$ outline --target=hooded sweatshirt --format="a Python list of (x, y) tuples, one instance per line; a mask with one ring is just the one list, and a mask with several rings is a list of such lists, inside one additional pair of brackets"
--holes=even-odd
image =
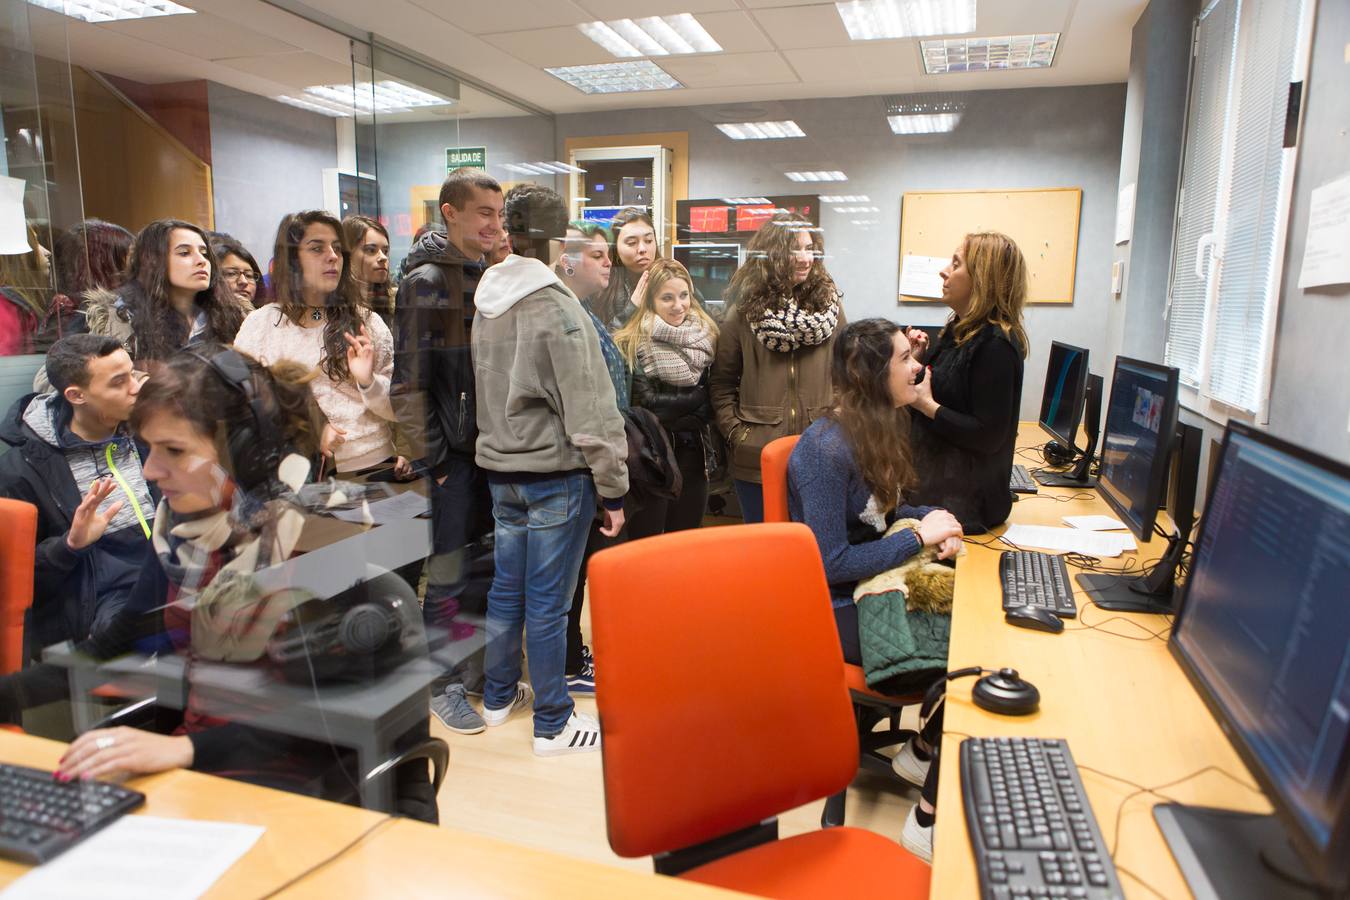
[[(24, 636), (30, 652), (65, 639), (82, 640), (123, 605), (150, 553), (149, 542), (136, 513), (137, 504), (149, 527), (153, 526), (156, 502), (142, 474), (140, 453), (124, 425), (107, 441), (86, 442), (70, 429), (74, 409), (57, 393), (25, 397), (16, 404), (0, 435), (12, 448), (0, 462), (0, 493), (36, 504), (39, 510), (39, 528), (33, 602)], [(76, 507), (97, 479), (118, 474), (122, 480), (99, 509), (103, 510), (120, 500), (123, 504), (98, 542), (74, 551), (65, 542)]]
[(485, 271), (476, 291), (472, 344), (477, 386), (477, 464), (488, 472), (489, 480), (505, 481), (590, 470), (606, 508), (619, 508), (628, 489), (627, 446), (623, 422), (592, 318), (547, 265), (536, 259), (513, 255)]

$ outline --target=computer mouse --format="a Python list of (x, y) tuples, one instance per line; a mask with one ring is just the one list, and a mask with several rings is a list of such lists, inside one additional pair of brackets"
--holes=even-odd
[(1030, 629), (1054, 633), (1062, 632), (1064, 627), (1063, 621), (1053, 613), (1043, 608), (1022, 606), (1009, 609), (1005, 612), (1005, 621), (1013, 625)]

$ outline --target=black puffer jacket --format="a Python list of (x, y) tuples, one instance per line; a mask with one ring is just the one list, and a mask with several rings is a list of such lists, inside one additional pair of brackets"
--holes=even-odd
[(705, 425), (712, 420), (713, 415), (708, 386), (709, 370), (705, 370), (698, 383), (691, 386), (676, 386), (668, 384), (652, 376), (645, 375), (640, 369), (634, 372), (632, 384), (632, 404), (649, 410), (654, 413), (664, 428), (673, 435), (701, 432)]
[(445, 474), (451, 453), (473, 458), (477, 435), (474, 370), (470, 346), (470, 333), (475, 310), (473, 296), (484, 269), (483, 261), (467, 259), (441, 232), (428, 232), (416, 243), (402, 266), (405, 274), (399, 286), (394, 321), (395, 366), (392, 387), (392, 401), (413, 459), (424, 459), (434, 476)]

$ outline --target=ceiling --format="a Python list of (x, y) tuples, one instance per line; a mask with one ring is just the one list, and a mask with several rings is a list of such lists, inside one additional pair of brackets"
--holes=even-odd
[[(979, 0), (976, 36), (1060, 32), (1062, 36), (1054, 65), (1046, 69), (926, 76), (915, 39), (851, 42), (833, 3), (814, 0), (509, 0), (495, 3), (478, 0), (303, 0), (310, 9), (418, 53), (508, 95), (555, 113), (766, 100), (1122, 82), (1127, 77), (1132, 27), (1148, 0)], [(41, 52), (63, 58), (68, 44), (70, 62), (146, 83), (204, 78), (267, 97), (294, 92), (303, 86), (347, 82), (352, 77), (347, 38), (260, 0), (185, 0), (198, 14), (90, 25), (30, 6), (34, 45)], [(656, 62), (686, 86), (678, 90), (588, 96), (548, 74), (543, 68), (616, 61), (574, 27), (580, 22), (692, 12), (725, 52), (656, 58)], [(466, 84), (451, 115), (470, 117), (517, 115), (519, 108)], [(399, 117), (436, 118), (424, 112)]]

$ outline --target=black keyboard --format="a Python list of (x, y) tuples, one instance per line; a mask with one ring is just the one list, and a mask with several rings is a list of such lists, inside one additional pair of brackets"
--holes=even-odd
[(1020, 464), (1014, 464), (1011, 471), (1009, 488), (1012, 493), (1019, 493), (1036, 494), (1039, 490), (1038, 484), (1030, 475), (1026, 467)]
[(1003, 607), (1005, 611), (1014, 607), (1029, 606), (1045, 608), (1061, 618), (1076, 618), (1077, 610), (1072, 591), (1072, 583), (1063, 557), (1034, 551), (1004, 551), (1000, 560), (1000, 573), (1003, 595)]
[(1124, 896), (1112, 862), (1074, 764), (1067, 742), (1059, 739), (1015, 738), (968, 738), (960, 744), (960, 767), (967, 828), (977, 862), (982, 896), (988, 900), (1020, 900), (1028, 898), (1071, 898), (1075, 900), (1102, 900)]
[(49, 771), (0, 763), (0, 857), (36, 864), (52, 859), (88, 835), (109, 824), (144, 803), (146, 795), (118, 785), (96, 781), (57, 782)]

